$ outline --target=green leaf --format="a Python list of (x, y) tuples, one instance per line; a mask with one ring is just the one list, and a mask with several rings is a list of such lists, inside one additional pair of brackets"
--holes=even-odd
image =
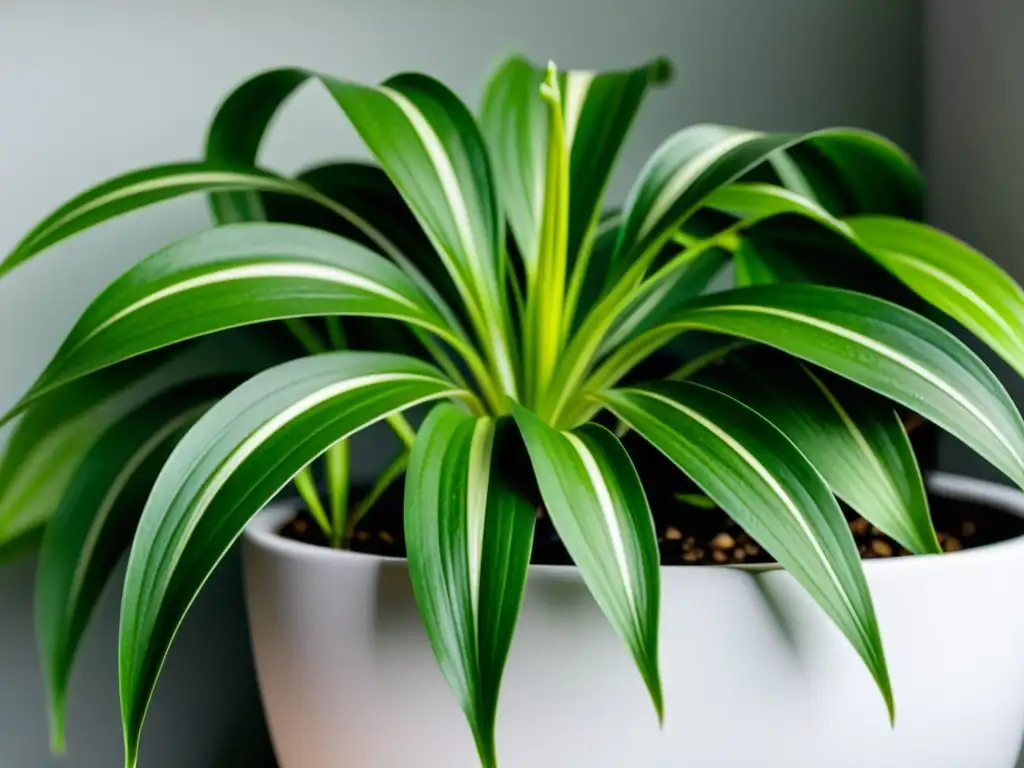
[(513, 403), (513, 415), (521, 430), (547, 511), (561, 539), (602, 611), (630, 650), (651, 697), (660, 721), (664, 712), (658, 660), (659, 596), (660, 592), (659, 555), (652, 518), (642, 486), (630, 458), (616, 437), (605, 428), (592, 423), (571, 431), (554, 430), (529, 411)]
[(902, 421), (890, 403), (871, 393), (815, 371), (778, 354), (756, 349), (754, 354), (746, 354), (715, 373), (702, 376), (699, 381), (729, 395), (757, 411), (787, 435), (816, 468), (835, 493), (871, 523), (916, 554), (942, 553), (929, 514), (924, 484)]
[[(233, 163), (246, 166), (255, 165), (262, 140), (272, 120), (283, 103), (312, 76), (308, 71), (292, 68), (283, 68), (266, 71), (248, 79), (231, 92), (218, 109), (209, 129), (206, 145), (206, 157), (208, 161)], [(214, 219), (221, 224), (262, 220), (266, 217), (263, 202), (258, 191), (250, 188), (210, 193), (210, 204)]]
[(532, 282), (537, 271), (548, 135), (548, 109), (540, 94), (545, 71), (521, 56), (512, 56), (501, 63), (494, 71), (485, 89), (481, 115), (481, 127), (493, 158), (496, 181), (505, 211), (528, 277)]
[[(10, 556), (24, 551), (34, 532), (41, 532), (56, 509), (77, 467), (105, 427), (159, 388), (159, 384), (150, 380), (152, 375), (165, 379), (171, 377), (165, 365), (167, 354), (155, 354), (146, 356), (81, 379), (62, 392), (42, 399), (25, 413), (14, 428), (0, 459), (0, 548)], [(21, 540), (22, 546), (7, 546)]]
[(231, 327), (305, 315), (346, 314), (395, 318), (423, 327), (459, 344), (414, 284), (394, 265), (356, 244), (325, 232), (288, 225), (255, 223), (231, 225), (184, 238), (143, 260), (110, 285), (84, 312), (54, 358), (14, 412), (41, 395), (86, 374), (143, 353)]
[[(356, 240), (396, 262), (431, 297), (449, 320), (452, 310), (458, 311), (462, 301), (451, 278), (427, 237), (392, 182), (380, 168), (361, 163), (332, 163), (305, 171), (295, 179), (301, 189), (315, 193), (304, 196), (247, 190), (211, 193), (210, 201), (215, 220), (222, 224), (243, 221), (269, 220), (313, 226)], [(240, 84), (223, 102), (210, 125), (206, 149), (207, 160), (256, 165), (261, 144), (274, 117), (291, 95), (310, 79), (320, 79), (314, 72), (293, 68), (283, 68), (263, 72)]]
[[(652, 155), (633, 188), (625, 206), (626, 217), (616, 255), (620, 270), (636, 262), (642, 266), (679, 227), (716, 190), (738, 179), (784, 149), (792, 152), (802, 146), (807, 146), (852, 170), (841, 181), (850, 185), (861, 183), (860, 194), (865, 197), (884, 194), (886, 182), (894, 178), (904, 179), (909, 187), (920, 187), (920, 180), (916, 170), (899, 149), (874, 134), (847, 129), (832, 129), (805, 134), (763, 134), (720, 125), (695, 125), (677, 132)], [(852, 160), (876, 161), (894, 172), (883, 174), (881, 185), (857, 173)]]
[[(560, 78), (559, 87), (562, 92), (566, 150), (569, 155), (569, 196), (567, 256), (570, 267), (578, 259), (586, 260), (605, 189), (621, 148), (650, 86), (668, 81), (672, 70), (666, 61), (658, 59), (638, 68), (598, 73), (570, 69)], [(528, 274), (534, 274), (536, 269), (543, 197), (549, 113), (540, 95), (545, 70), (518, 55), (506, 59), (495, 71), (486, 87), (481, 116), (482, 129), (490, 147), (503, 202)], [(585, 263), (576, 275), (581, 281), (585, 274)]]
[(699, 299), (679, 310), (673, 319), (618, 350), (594, 374), (589, 385), (595, 392), (609, 385), (640, 360), (685, 329), (715, 332), (764, 343), (825, 368), (908, 407), (958, 437), (1020, 485), (1024, 485), (1024, 423), (1002, 385), (978, 357), (951, 334), (917, 314), (874, 297), (833, 288), (798, 284), (781, 284), (732, 290)]
[[(465, 320), (462, 301), (448, 272), (408, 206), (382, 169), (364, 163), (344, 162), (314, 167), (298, 175), (295, 181), (312, 189), (334, 204), (331, 209), (306, 197), (265, 192), (261, 197), (267, 220), (295, 224), (323, 229), (356, 241), (395, 262), (435, 303), (439, 310), (456, 327)], [(457, 321), (450, 320), (453, 313), (459, 317)]]
[(1024, 376), (1024, 291), (1011, 277), (987, 257), (955, 238), (924, 224), (887, 217), (857, 217), (846, 221), (860, 245), (913, 291), (963, 325), (996, 352), (1020, 374)]
[(410, 458), (405, 494), (405, 528), (411, 580), (425, 627), (437, 660), (469, 722), (483, 767), (497, 766), (494, 737), (500, 684), (525, 586), (533, 539), (535, 509), (518, 487), (508, 469), (509, 438), (517, 438), (510, 419), (476, 419), (448, 404), (436, 407), (424, 422)]
[(875, 613), (854, 540), (844, 517), (823, 479), (793, 443), (767, 420), (730, 397), (693, 383), (661, 382), (642, 388), (611, 391), (601, 397), (614, 413), (670, 459), (786, 569), (806, 589), (854, 646), (873, 676), (885, 700), (892, 719), (894, 711), (891, 687)]
[(641, 286), (635, 293), (629, 304), (617, 317), (600, 347), (598, 354), (607, 353), (629, 340), (656, 326), (680, 306), (704, 293), (728, 263), (729, 254), (721, 248), (714, 248), (708, 251), (698, 252), (689, 259), (680, 261), (678, 267), (661, 279)]
[(563, 104), (556, 71), (552, 64), (548, 69), (540, 94), (548, 108), (548, 142), (541, 208), (540, 231), (537, 246), (536, 262), (532, 270), (527, 262), (526, 313), (523, 332), (525, 403), (532, 405), (548, 386), (564, 341), (565, 305), (569, 203), (569, 164), (564, 121), (562, 115)]
[(782, 184), (804, 197), (809, 189), (813, 197), (835, 216), (847, 216), (859, 214), (881, 214), (913, 219), (923, 218), (925, 193), (923, 178), (911, 159), (895, 144), (872, 132), (860, 130), (841, 130), (826, 132), (787, 149), (786, 153), (798, 172), (799, 178), (779, 176)]
[(37, 570), (35, 609), (37, 634), (45, 672), (50, 713), (52, 741), (56, 751), (63, 752), (67, 689), (74, 657), (103, 588), (130, 542), (140, 512), (159, 470), (182, 433), (220, 396), (241, 380), (234, 377), (192, 382), (160, 394), (116, 420), (96, 434), (85, 455), (72, 468), (72, 478), (62, 486), (61, 498), (43, 539)]
[(292, 477), (331, 445), (400, 410), (443, 397), (466, 395), (427, 363), (402, 356), (345, 351), (298, 359), (267, 370), (244, 383), (206, 413), (178, 444), (161, 471), (141, 517), (128, 563), (121, 612), (119, 671), (127, 766), (136, 766), (141, 726), (163, 661), (180, 622), (205, 581), (249, 521)]
[(735, 286), (742, 287), (771, 284), (782, 281), (779, 274), (754, 245), (749, 238), (742, 238), (733, 258)]
[(504, 224), (487, 149), (476, 122), (463, 103), (441, 83), (424, 75), (404, 74), (387, 80), (381, 87), (370, 87), (323, 77), (322, 81), (406, 200), (444, 262), (468, 308), (476, 330), (490, 356), (505, 391), (514, 395), (517, 386), (512, 365), (504, 280)]
[(147, 206), (185, 195), (217, 189), (257, 189), (278, 191), (290, 194), (303, 194), (307, 191), (285, 179), (255, 168), (226, 163), (200, 162), (156, 166), (131, 172), (102, 183), (73, 198), (48, 216), (24, 237), (0, 265), (0, 276), (44, 250), (86, 229)]
[(568, 144), (571, 149), (568, 251), (571, 266), (576, 261), (577, 272), (585, 270), (590, 240), (599, 215), (603, 197), (616, 160), (650, 87), (667, 83), (672, 75), (671, 65), (666, 59), (655, 59), (640, 67), (626, 70), (599, 73), (571, 70), (566, 73), (563, 87)]
[(327, 480), (331, 518), (331, 544), (336, 548), (342, 545), (347, 527), (347, 517), (349, 501), (349, 486), (350, 466), (349, 445), (347, 441), (342, 441), (332, 446), (325, 452), (325, 473)]

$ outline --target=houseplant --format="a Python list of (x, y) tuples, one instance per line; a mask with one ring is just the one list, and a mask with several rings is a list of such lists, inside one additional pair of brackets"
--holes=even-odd
[[(311, 719), (327, 712), (345, 735), (388, 670), (373, 669), (375, 644), (410, 631), (398, 600), (411, 582), (433, 652), (467, 720), (481, 764), (494, 766), (498, 691), (527, 579), (538, 513), (550, 520), (578, 570), (537, 568), (535, 581), (563, 585), (573, 610), (583, 583), (631, 655), (652, 704), (651, 724), (665, 715), (658, 635), (678, 619), (661, 622), (659, 551), (645, 489), (623, 444), (636, 437), (654, 446), (785, 568), (765, 575), (766, 588), (807, 627), (827, 616), (868, 668), (853, 687), (872, 678), (881, 696), (874, 710), (894, 716), (893, 686), (868, 585), (852, 535), (833, 493), (914, 554), (940, 551), (919, 473), (894, 402), (957, 435), (1019, 485), (1024, 483), (1024, 424), (1002, 387), (979, 359), (938, 323), (956, 320), (1022, 372), (1022, 291), (982, 255), (920, 222), (923, 185), (911, 162), (893, 145), (864, 131), (836, 130), (789, 136), (702, 124), (676, 132), (650, 157), (621, 210), (603, 211), (602, 196), (613, 162), (646, 92), (668, 75), (664, 62), (602, 75), (541, 69), (515, 57), (495, 71), (478, 121), (436, 80), (408, 73), (371, 88), (291, 68), (260, 74), (229, 95), (212, 124), (204, 160), (130, 172), (75, 197), (32, 230), (0, 266), (5, 272), (69, 236), (128, 211), (187, 193), (209, 192), (217, 228), (169, 245), (130, 269), (92, 302), (40, 378), (4, 420), (22, 416), (0, 472), (9, 500), (1, 531), (12, 541), (29, 539), (59, 503), (43, 543), (38, 590), (39, 627), (59, 746), (68, 670), (94, 600), (128, 538), (132, 540), (122, 604), (119, 666), (127, 763), (135, 766), (145, 710), (176, 628), (209, 574), (252, 519), (293, 477), (330, 545), (352, 543), (344, 440), (386, 418), (410, 446), (384, 476), (405, 475), (404, 530), (409, 564), (289, 543), (275, 533), (296, 511), (272, 512), (253, 523), (250, 588), (270, 573), (280, 577), (278, 594), (251, 593), (259, 667), (267, 691), (281, 682), (263, 659), (324, 649), (370, 673), (335, 712), (326, 686), (304, 702)], [(255, 165), (260, 140), (281, 102), (311, 77), (324, 85), (381, 165), (333, 164), (289, 180)], [(280, 321), (312, 352), (267, 368), (238, 386), (236, 364), (142, 395), (138, 383), (188, 341), (246, 327), (276, 340)], [(283, 606), (324, 620), (298, 647), (273, 648)], [(563, 722), (578, 746), (557, 760), (618, 765), (645, 747), (627, 742), (619, 753), (594, 754), (578, 724)], [(749, 613), (752, 577), (736, 571), (704, 571), (726, 603), (740, 594)], [(468, 753), (443, 739), (426, 753), (440, 766), (466, 762)], [(341, 757), (314, 745), (283, 759), (318, 766)], [(433, 700), (419, 701), (418, 679), (401, 677), (420, 718), (432, 725)], [(1022, 561), (1016, 544), (986, 556), (985, 573)], [(696, 582), (664, 571), (674, 610)], [(352, 587), (343, 617), (316, 590)], [(323, 453), (328, 500), (320, 503), (309, 467)], [(732, 261), (738, 288), (707, 293), (711, 281)], [(417, 431), (397, 414), (425, 403), (432, 407)], [(602, 635), (582, 634), (576, 653), (607, 645)], [(372, 350), (342, 350), (348, 336), (366, 338)], [(300, 704), (267, 700), (273, 728), (276, 713)], [(148, 499), (132, 537), (134, 501)], [(331, 682), (334, 659), (313, 668)], [(672, 674), (672, 705), (686, 698)]]

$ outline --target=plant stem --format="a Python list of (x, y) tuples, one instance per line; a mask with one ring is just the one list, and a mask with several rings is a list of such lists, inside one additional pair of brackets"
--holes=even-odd
[(416, 438), (416, 432), (403, 414), (397, 413), (387, 417), (387, 421), (399, 439), (403, 444), (404, 450), (411, 450)]
[(283, 321), (286, 326), (289, 330), (310, 354), (321, 354), (330, 351), (320, 338), (306, 318), (288, 318)]
[(321, 502), (315, 486), (315, 482), (311, 468), (307, 465), (294, 476), (293, 482), (303, 501), (307, 504), (310, 513), (322, 531), (325, 537), (332, 538), (332, 527), (325, 510)]
[(339, 317), (335, 315), (325, 316), (325, 322), (330, 343), (332, 348), (336, 350), (346, 349), (347, 345), (347, 341)]
[(366, 515), (390, 486), (404, 473), (408, 464), (410, 452), (406, 449), (395, 458), (392, 462), (379, 476), (369, 492), (359, 503), (353, 511), (348, 520), (345, 536), (347, 540), (351, 538), (357, 525)]
[(718, 246), (722, 240), (734, 236), (744, 222), (738, 223), (682, 252), (650, 276), (644, 279), (644, 274), (658, 251), (653, 248), (635, 262), (591, 311), (575, 335), (555, 378), (556, 401), (549, 408), (549, 421), (554, 424), (561, 423), (567, 410), (580, 410), (571, 408), (573, 402), (583, 392), (603, 389), (608, 381), (620, 378), (628, 369), (613, 375), (608, 374), (611, 362), (622, 356), (621, 349), (600, 367), (606, 374), (600, 377), (600, 386), (583, 386), (606, 334), (623, 311), (627, 309), (635, 296), (644, 292), (679, 267), (688, 263), (698, 254)]
[(331, 546), (335, 548), (340, 548), (343, 542), (347, 524), (346, 516), (348, 507), (348, 497), (350, 469), (349, 448), (347, 439), (330, 446), (325, 455), (325, 470), (329, 491), (330, 510)]

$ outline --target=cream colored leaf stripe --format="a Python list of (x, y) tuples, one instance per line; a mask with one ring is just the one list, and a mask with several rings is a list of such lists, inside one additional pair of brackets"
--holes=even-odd
[[(233, 473), (265, 442), (289, 423), (306, 412), (332, 399), (353, 391), (399, 381), (419, 381), (443, 384), (449, 384), (445, 380), (424, 375), (404, 373), (383, 373), (362, 376), (331, 383), (307, 395), (270, 418), (255, 430), (230, 452), (207, 482), (191, 507), (194, 513), (188, 516), (180, 530), (180, 536), (170, 561), (177, 562), (181, 557), (201, 517), (201, 512), (207, 508)], [(365, 422), (337, 438), (339, 442), (357, 432), (394, 414), (430, 401), (461, 394), (464, 390), (453, 387), (413, 400)]]
[[(389, 87), (381, 86), (377, 90), (392, 100), (404, 115), (419, 138), (437, 175), (453, 218), (468, 265), (479, 286), (494, 286), (496, 275), (483, 273), (483, 265), (486, 260), (475, 240), (469, 209), (451, 159), (440, 139), (426, 118), (413, 102), (402, 94)], [(487, 318), (485, 331), (490, 334), (490, 342), (503, 384), (508, 392), (514, 393), (516, 380), (507, 351), (507, 345), (501, 333), (501, 324), (493, 314), (493, 299), (498, 297), (480, 297), (483, 310)], [(476, 296), (460, 279), (460, 291), (466, 296)], [(455, 275), (460, 273), (449, 260), (449, 264), (453, 267)], [(446, 249), (438, 248), (443, 255)]]
[(486, 521), (487, 503), (494, 438), (494, 423), (492, 419), (484, 418), (476, 422), (471, 439), (467, 480), (466, 515), (470, 595), (474, 622), (474, 632), (479, 636), (479, 617), (480, 587), (484, 534)]
[(589, 71), (572, 70), (567, 72), (563, 108), (565, 131), (565, 139), (567, 150), (571, 151), (582, 111), (592, 83), (596, 73)]
[(74, 220), (108, 204), (136, 195), (184, 186), (207, 186), (218, 184), (223, 186), (260, 187), (267, 189), (281, 189), (289, 186), (271, 177), (230, 172), (197, 171), (152, 179), (121, 188), (95, 198), (68, 212), (33, 237), (29, 244), (45, 238)]
[[(638, 394), (662, 403), (678, 411), (700, 424), (717, 437), (745, 463), (752, 469), (778, 498), (804, 535), (833, 585), (838, 592), (844, 606), (852, 617), (861, 636), (865, 638), (870, 636), (841, 581), (809, 524), (800, 509), (772, 473), (736, 439), (718, 425), (699, 412), (689, 408), (671, 398), (646, 390), (637, 390)], [(616, 413), (624, 422), (629, 423), (621, 414)]]
[(639, 613), (626, 551), (623, 531), (607, 481), (592, 453), (581, 439), (570, 432), (562, 432), (579, 457), (595, 494), (602, 517), (611, 542), (614, 557), (630, 608), (635, 625), (639, 629)]
[(231, 267), (191, 278), (165, 287), (145, 296), (112, 315), (97, 326), (74, 347), (77, 349), (108, 328), (149, 305), (189, 291), (209, 286), (245, 280), (290, 278), (316, 280), (332, 283), (336, 285), (359, 289), (406, 306), (419, 312), (419, 308), (413, 301), (373, 280), (344, 269), (318, 264), (287, 261), (283, 262), (269, 262)]
[(898, 491), (892, 481), (891, 476), (882, 463), (877, 453), (871, 447), (862, 431), (825, 383), (808, 368), (801, 365), (802, 369), (820, 391), (854, 440), (860, 450), (869, 461), (880, 477), (884, 479), (886, 487), (892, 496), (891, 501), (902, 507), (902, 500)]
[[(705, 307), (695, 310), (693, 314), (705, 314), (719, 312), (735, 312), (775, 316), (815, 327), (863, 346), (894, 362), (921, 377), (947, 395), (984, 425), (999, 441), (1017, 462), (1019, 466), (1024, 467), (1024, 463), (1016, 450), (990, 418), (978, 409), (978, 407), (947, 382), (916, 362), (888, 346), (876, 340), (838, 325), (802, 314), (778, 308), (749, 305), (731, 304), (717, 306)], [(683, 321), (680, 325), (691, 326), (700, 325)]]
[(701, 152), (680, 166), (666, 182), (649, 208), (639, 229), (637, 240), (641, 241), (649, 235), (693, 181), (716, 161), (738, 146), (764, 135), (763, 133), (743, 131), (735, 134)]

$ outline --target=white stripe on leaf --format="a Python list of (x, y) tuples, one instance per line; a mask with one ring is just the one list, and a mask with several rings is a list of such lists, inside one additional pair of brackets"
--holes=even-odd
[[(610, 538), (614, 555), (634, 621), (639, 621), (638, 613), (622, 528), (610, 491), (600, 467), (584, 442), (579, 437), (568, 432), (562, 433), (577, 452), (593, 488), (607, 530)], [(583, 520), (581, 526), (585, 525)]]
[(927, 381), (952, 399), (986, 427), (999, 441), (1020, 466), (1024, 466), (1024, 462), (1016, 450), (994, 423), (971, 401), (944, 380), (916, 362), (883, 343), (859, 333), (829, 322), (787, 310), (771, 307), (735, 304), (701, 308), (693, 314), (731, 311), (771, 315), (791, 320), (815, 327), (863, 346), (909, 370)]
[(638, 240), (643, 240), (666, 214), (689, 185), (717, 160), (735, 148), (753, 139), (760, 137), (762, 133), (745, 131), (737, 133), (696, 155), (678, 168), (663, 186), (660, 192), (649, 208), (638, 233)]
[(483, 546), (491, 465), (494, 437), (494, 422), (490, 419), (481, 419), (475, 424), (471, 441), (468, 465), (466, 511), (469, 578), (469, 583), (474, 624), (474, 631), (479, 635), (479, 601)]

